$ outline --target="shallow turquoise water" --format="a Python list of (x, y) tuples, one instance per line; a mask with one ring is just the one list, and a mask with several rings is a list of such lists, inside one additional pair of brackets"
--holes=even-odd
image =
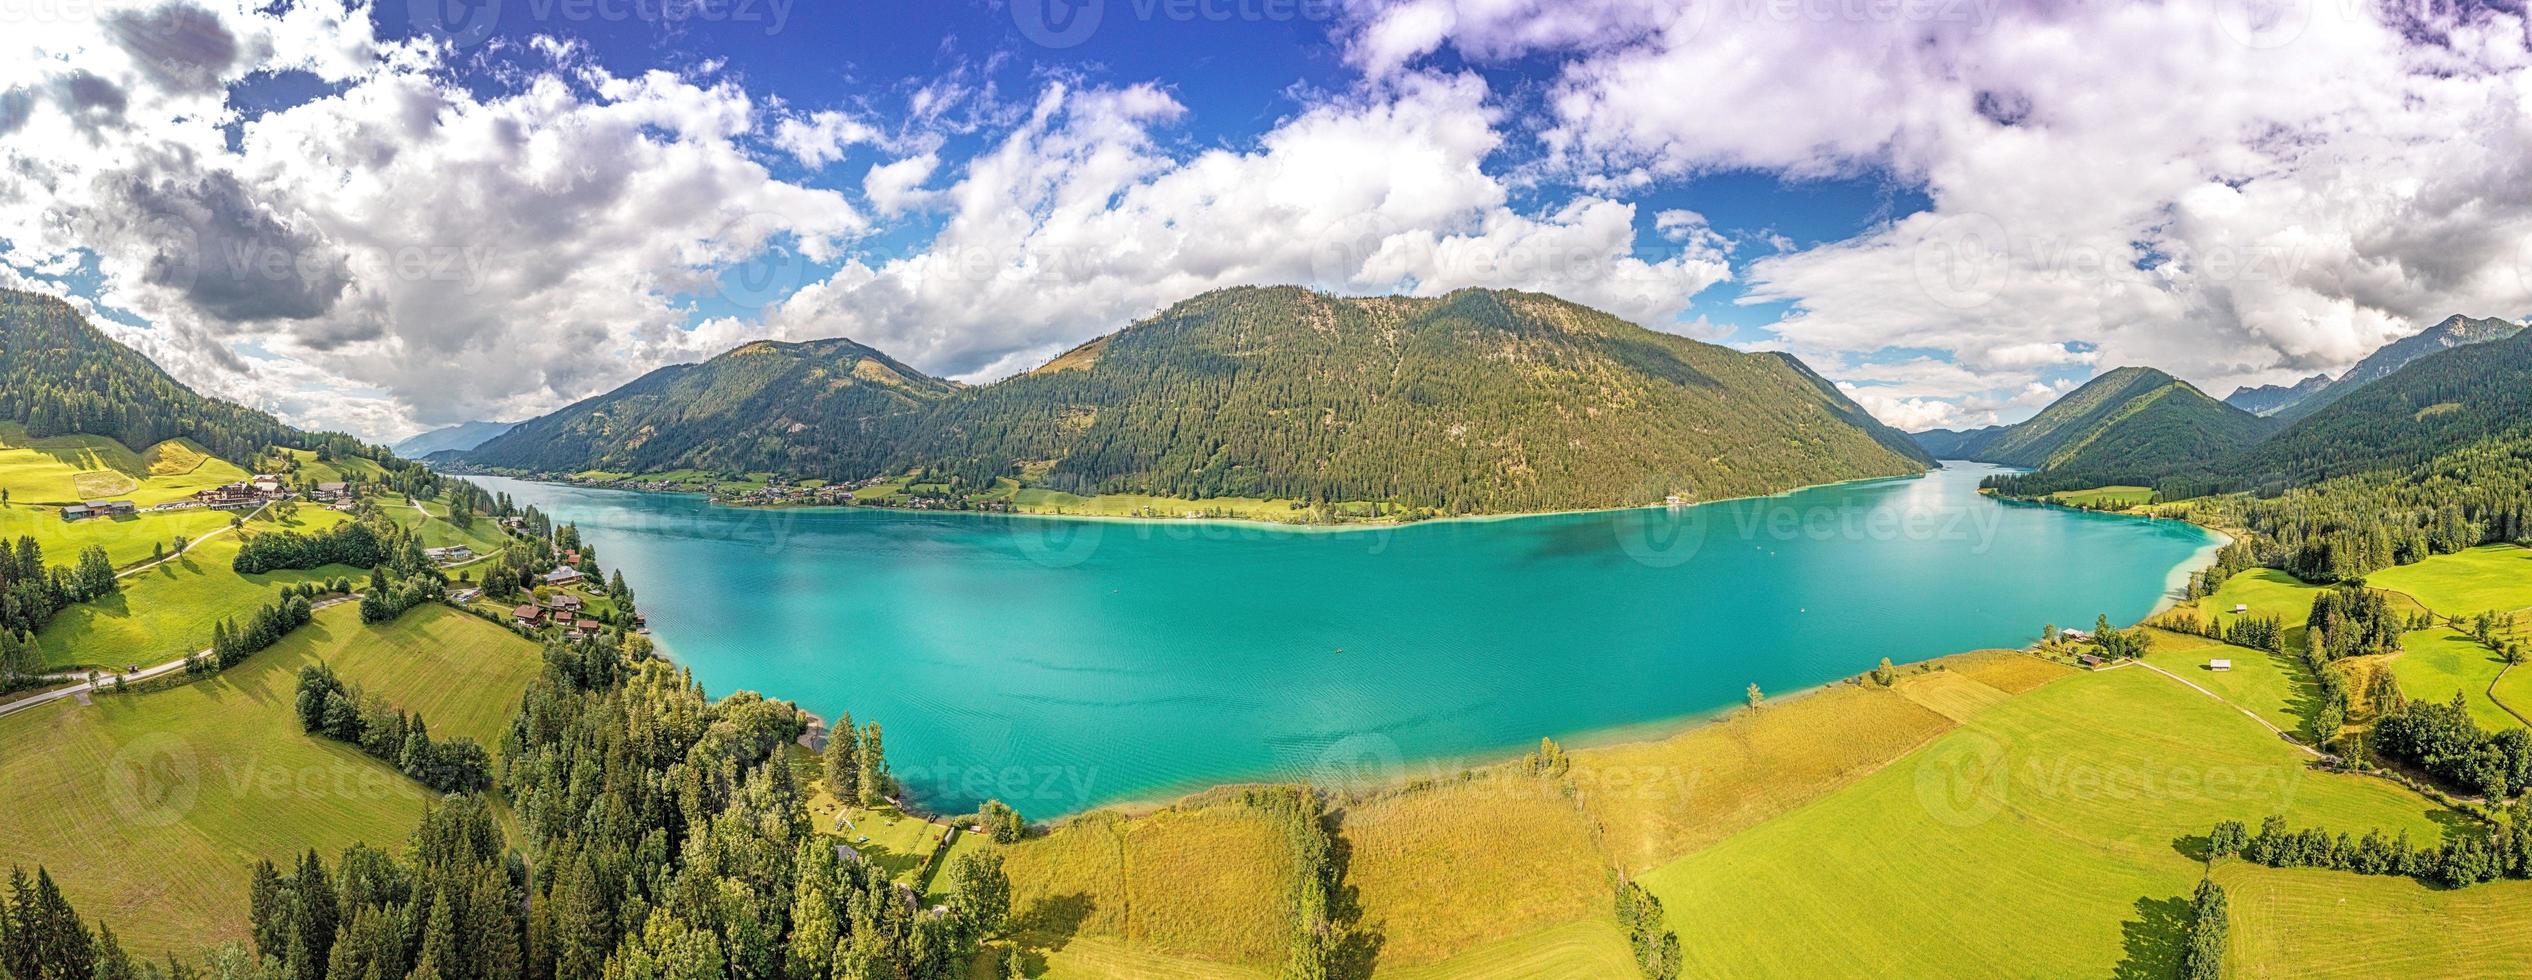
[(1854, 484), (1692, 507), (1316, 533), (1224, 524), (1109, 522), (842, 509), (755, 510), (714, 507), (698, 498), (483, 480), (582, 528), (606, 565), (623, 570), (661, 642), (715, 694), (753, 688), (821, 714), (883, 723), (892, 763), (919, 800), (946, 811), (998, 796), (1035, 818), (1223, 782), (1259, 779), (1371, 780), (1534, 744), (1737, 706), (1751, 682), (1779, 694), (1861, 673), (1886, 656), (1901, 664), (1968, 649), (2025, 644), (2047, 623), (2088, 626), (2099, 613), (2127, 622), (2148, 614), (2214, 539), (2192, 526), (1989, 501), (1974, 492), (1987, 467), (1960, 463), (1924, 478)]

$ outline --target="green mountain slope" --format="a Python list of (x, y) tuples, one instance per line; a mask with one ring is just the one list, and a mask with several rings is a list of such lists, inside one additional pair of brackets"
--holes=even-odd
[(2154, 368), (2128, 367), (2107, 372), (2064, 396), (2023, 423), (1972, 430), (1935, 430), (1915, 434), (1918, 443), (1938, 456), (2046, 470), (2080, 465), (2095, 469), (2116, 469), (2155, 460), (2157, 452), (2186, 453), (2182, 461), (2212, 459), (2263, 436), (2266, 427), (2257, 417), (2209, 397), (2194, 387)]
[(519, 425), (463, 454), (472, 466), (557, 473), (596, 470), (639, 473), (680, 469), (834, 475), (875, 472), (890, 449), (901, 416), (927, 405), (957, 388), (847, 339), (800, 343), (758, 342), (744, 345), (701, 364), (664, 367), (615, 390)]
[(270, 444), (308, 444), (308, 438), (268, 414), (198, 394), (172, 378), (149, 359), (101, 333), (74, 307), (52, 296), (0, 288), (0, 362), (0, 420), (21, 421), (33, 437), (75, 434), (105, 436), (130, 447), (146, 447), (169, 439), (190, 438), (217, 456), (234, 461), (248, 460)]
[(2374, 352), (2330, 384), (2275, 412), (2276, 417), (2292, 422), (2310, 416), (2380, 380), (2393, 376), (2415, 360), (2454, 348), (2502, 340), (2516, 335), (2524, 329), (2522, 324), (2499, 318), (2474, 318), (2455, 315), (2418, 334), (2392, 343)]
[[(672, 368), (518, 429), (462, 457), (466, 464), (550, 472), (703, 469), (850, 480), (922, 469), (979, 488), (1005, 477), (1068, 492), (1388, 501), (1473, 513), (1647, 504), (1674, 492), (1702, 499), (1769, 492), (1815, 483), (1918, 472), (1928, 457), (1792, 358), (1739, 352), (1657, 332), (1542, 294), (1467, 289), (1441, 298), (1336, 298), (1286, 286), (1206, 293), (1068, 353), (1029, 373), (977, 388), (958, 388), (896, 368), (904, 380), (847, 413), (797, 411), (800, 386), (776, 372), (738, 397), (715, 378), (747, 347), (698, 368)], [(702, 398), (773, 414), (704, 410)]]
[(2520, 443), (2532, 434), (2532, 333), (2514, 332), (2505, 339), (2445, 349), (2425, 356), (2311, 414), (2269, 440), (2219, 463), (2214, 472), (2231, 486), (2268, 491), (2341, 477), (2404, 470), (2449, 453), (2494, 441)]
[(2104, 374), (2064, 396), (2028, 420), (2009, 427), (1981, 448), (1978, 460), (2037, 469), (2047, 469), (2066, 448), (2093, 440), (2102, 428), (2128, 410), (2140, 398), (2180, 383), (2169, 375), (2151, 368), (2125, 367)]
[(2089, 429), (2058, 447), (2043, 463), (2040, 471), (2063, 482), (2088, 486), (2148, 484), (2161, 475), (2233, 453), (2267, 435), (2269, 427), (2262, 419), (2216, 400), (2192, 386), (2175, 380), (2130, 399)]

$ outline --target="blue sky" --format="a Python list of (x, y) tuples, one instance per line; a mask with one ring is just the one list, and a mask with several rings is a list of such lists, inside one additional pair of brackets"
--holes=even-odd
[(2532, 46), (2520, 14), (2468, 5), (2393, 20), (2375, 8), (2180, 2), (2070, 8), (1990, 0), (1815, 6), (1675, 0), (1046, 0), (836, 4), (585, 1), (104, 0), (93, 18), (34, 24), (0, 63), (0, 279), (73, 296), (187, 382), (314, 424), (385, 438), (471, 418), (528, 416), (751, 339), (851, 336), (942, 376), (991, 381), (1206, 288), (1288, 281), (1349, 295), (1490, 286), (1545, 290), (1698, 339), (1799, 355), (1887, 420), (1909, 427), (2010, 422), (2110, 366), (2153, 363), (2213, 391), (2331, 371), (2453, 312), (2517, 317), (2532, 307), (2532, 204), (2519, 191)]

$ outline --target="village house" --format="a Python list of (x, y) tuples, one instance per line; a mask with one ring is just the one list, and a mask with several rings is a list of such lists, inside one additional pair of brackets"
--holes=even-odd
[(541, 577), (544, 584), (559, 587), (564, 587), (577, 584), (583, 580), (582, 574), (575, 568), (563, 566), (555, 569)]
[(313, 499), (323, 502), (342, 500), (348, 496), (348, 484), (344, 482), (327, 482), (318, 484), (315, 490)]
[(583, 600), (578, 596), (567, 593), (558, 592), (546, 597), (545, 606), (551, 609), (570, 612), (576, 614), (583, 610)]
[(474, 556), (472, 549), (464, 544), (444, 547), (424, 549), (425, 558), (439, 565), (449, 565), (471, 560)]
[(521, 624), (533, 627), (540, 623), (543, 611), (535, 605), (530, 604), (517, 606), (513, 611), (514, 618)]
[(69, 505), (62, 508), (60, 512), (61, 518), (66, 521), (75, 521), (85, 519), (92, 516), (90, 509), (85, 505)]

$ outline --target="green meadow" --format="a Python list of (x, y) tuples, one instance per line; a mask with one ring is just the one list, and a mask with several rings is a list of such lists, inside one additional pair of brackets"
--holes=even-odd
[(2454, 555), (2438, 556), (2416, 564), (2392, 568), (2368, 576), (2366, 584), (2413, 597), (2428, 608), (2444, 616), (2469, 616), (2487, 612), (2511, 612), (2532, 609), (2532, 549), (2504, 544), (2482, 546)]
[(383, 627), (364, 627), (349, 605), (322, 610), (314, 623), (227, 673), (164, 690), (98, 695), (90, 707), (64, 700), (0, 719), (0, 784), (9, 788), (10, 806), (0, 811), (0, 863), (48, 866), (82, 912), (105, 917), (135, 953), (192, 952), (244, 936), (246, 874), (257, 859), (286, 860), (312, 846), (331, 857), (355, 840), (397, 848), (435, 795), (352, 747), (301, 733), (293, 705), (299, 666), (324, 659), (349, 681), (427, 718), (435, 736), (467, 735), (492, 746), (540, 661), (535, 646), (499, 628), (450, 610), (426, 605)]
[(2107, 486), (2088, 490), (2065, 491), (2049, 495), (2048, 499), (2073, 506), (2120, 510), (2146, 505), (2152, 501), (2155, 492), (2150, 488), (2137, 486)]
[[(2321, 706), (2319, 685), (2297, 654), (2268, 652), (2233, 646), (2194, 635), (2152, 629), (2146, 663), (2181, 676), (2289, 732), (2304, 732)], [(2210, 668), (2212, 660), (2229, 660), (2230, 668), (2220, 672)]]
[(101, 546), (118, 569), (141, 563), (173, 548), (176, 537), (195, 540), (229, 525), (232, 513), (198, 508), (163, 512), (143, 512), (130, 517), (104, 518), (64, 521), (57, 509), (14, 503), (0, 509), (0, 534), (12, 541), (31, 536), (42, 548), (49, 564), (68, 564), (87, 546)]
[(202, 489), (245, 479), (248, 475), (240, 468), (213, 457), (191, 441), (173, 440), (137, 452), (109, 438), (80, 435), (33, 438), (17, 423), (0, 423), (0, 486), (9, 489), (12, 504), (61, 505), (99, 499), (128, 499), (143, 507), (185, 498)]
[(2431, 887), (2410, 879), (2307, 869), (2269, 869), (2237, 860), (2218, 863), (2212, 876), (2228, 890), (2230, 925), (2226, 956), (2227, 976), (2239, 978), (2390, 977), (2481, 978), (2522, 977), (2532, 960), (2532, 928), (2526, 928), (2526, 908), (2532, 908), (2532, 882), (2507, 880), (2456, 890)]
[[(2467, 636), (2441, 627), (2405, 634), (2402, 652), (2391, 656), (2388, 665), (2402, 692), (2412, 699), (2444, 703), (2460, 692), (2475, 724), (2492, 731), (2526, 726), (2526, 722), (2497, 702), (2490, 692), (2502, 673), (2507, 673), (2507, 665), (2491, 650)], [(2513, 707), (2532, 712), (2532, 702)]]
[(1999, 704), (1923, 749), (1823, 800), (1661, 868), (1643, 879), (1662, 899), (1688, 953), (1687, 975), (1812, 976), (1846, 973), (1863, 963), (1896, 975), (2171, 976), (2176, 965), (2177, 911), (2200, 875), (2200, 862), (2174, 844), (2221, 821), (2287, 813), (2298, 823), (2347, 829), (2406, 828), (2420, 841), (2435, 840), (2442, 825), (2435, 805), (2386, 781), (2307, 770), (2307, 757), (2227, 706), (2150, 671), (2128, 668), (2070, 677)]
[[(73, 605), (59, 612), (36, 637), (46, 665), (54, 668), (148, 666), (172, 661), (207, 647), (214, 624), (225, 618), (243, 618), (273, 601), (283, 587), (341, 577), (365, 581), (366, 571), (345, 566), (241, 576), (230, 567), (239, 547), (238, 531), (209, 536), (179, 557), (123, 577), (122, 591), (93, 602)], [(288, 522), (262, 516), (246, 525), (245, 534), (276, 530), (318, 530), (347, 519), (337, 512), (303, 507)]]

